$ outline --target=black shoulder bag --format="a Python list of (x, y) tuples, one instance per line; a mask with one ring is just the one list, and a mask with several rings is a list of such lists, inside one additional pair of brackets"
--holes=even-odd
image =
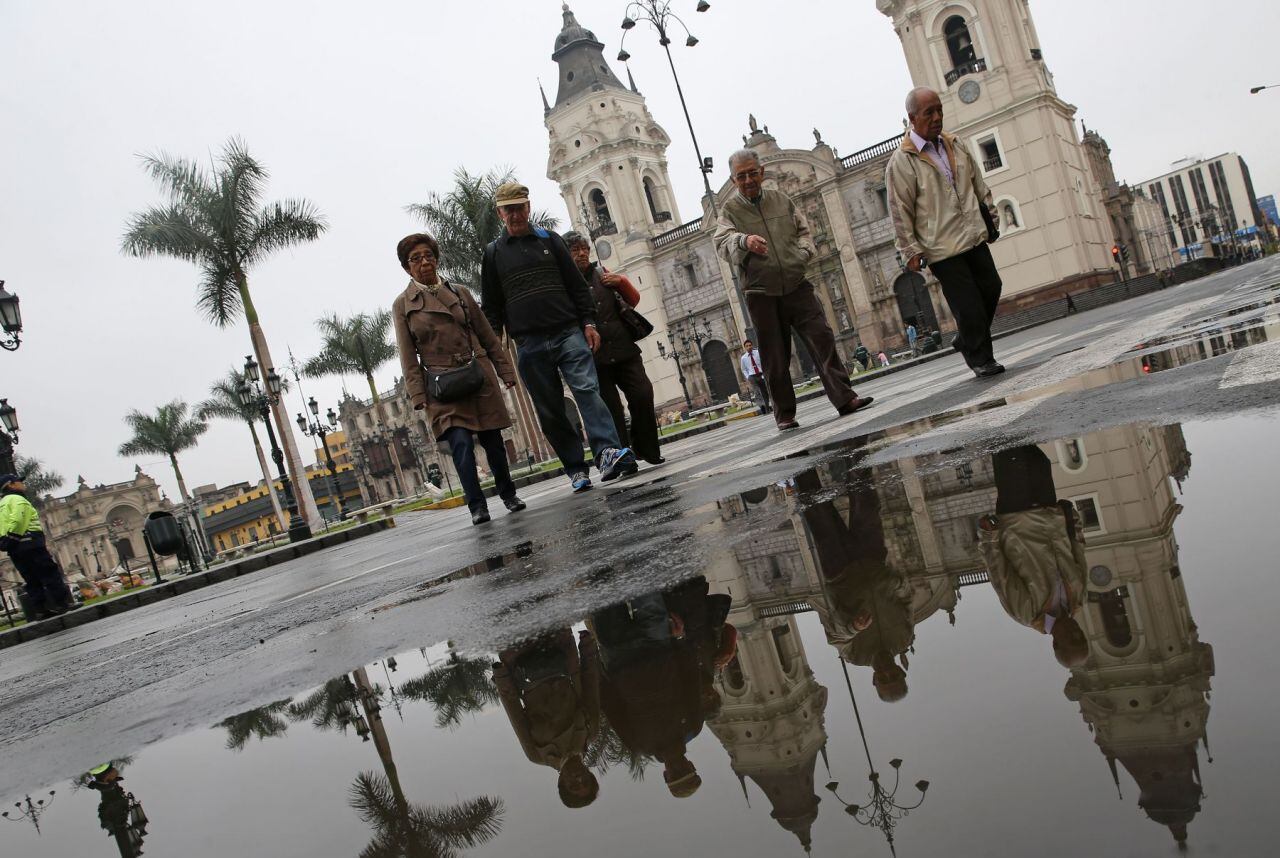
[(633, 307), (615, 290), (610, 289), (616, 300), (619, 317), (621, 322), (633, 341), (639, 341), (650, 335), (654, 330), (654, 325), (637, 310)]
[(462, 308), (464, 319), (464, 328), (467, 334), (471, 357), (468, 363), (460, 367), (437, 371), (423, 367), (428, 385), (428, 396), (430, 400), (443, 403), (452, 402), (467, 398), (479, 391), (484, 385), (486, 376), (471, 344), (473, 335), (466, 303), (452, 285), (446, 282), (445, 286), (458, 300)]

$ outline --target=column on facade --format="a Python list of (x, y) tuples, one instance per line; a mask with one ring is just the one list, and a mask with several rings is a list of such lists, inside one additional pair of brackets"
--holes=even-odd
[(853, 239), (852, 232), (837, 184), (833, 183), (822, 189), (822, 200), (838, 251), (846, 289), (845, 300), (854, 316), (854, 322), (860, 342), (874, 353), (882, 348), (882, 339), (866, 281)]

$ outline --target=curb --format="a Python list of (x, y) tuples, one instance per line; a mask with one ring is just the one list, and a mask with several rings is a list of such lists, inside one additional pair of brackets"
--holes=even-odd
[(11, 647), (21, 643), (52, 634), (242, 576), (369, 535), (382, 532), (395, 526), (394, 518), (383, 518), (340, 531), (219, 565), (213, 568), (187, 576), (171, 578), (163, 583), (145, 588), (118, 598), (73, 610), (65, 614), (31, 623), (0, 633), (0, 649)]

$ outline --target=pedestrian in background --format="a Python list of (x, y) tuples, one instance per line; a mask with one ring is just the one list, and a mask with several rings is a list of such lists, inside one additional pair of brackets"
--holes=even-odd
[(0, 542), (25, 584), (30, 617), (33, 621), (64, 613), (71, 607), (71, 595), (57, 562), (48, 551), (38, 512), (25, 495), (26, 487), (17, 474), (10, 473), (0, 476)]
[(772, 412), (766, 380), (763, 371), (760, 354), (751, 340), (745, 340), (743, 344), (743, 353), (740, 359), (741, 370), (745, 380), (754, 387), (760, 403), (760, 414), (768, 414)]
[(612, 415), (602, 398), (592, 354), (601, 344), (591, 292), (559, 234), (531, 226), (528, 188), (516, 182), (506, 182), (495, 191), (495, 204), (505, 229), (484, 250), (481, 273), (483, 310), (495, 333), (507, 332), (518, 345), (517, 367), (537, 413), (542, 432), (557, 453), (575, 493), (592, 488), (580, 435), (573, 427), (566, 412), (563, 389), (567, 385), (575, 401), (601, 480), (606, 482), (638, 471), (634, 453), (620, 443)]
[(884, 351), (878, 352), (878, 360), (881, 367), (886, 367), (890, 365), (890, 360)]
[[(526, 509), (512, 480), (501, 430), (512, 423), (502, 395), (502, 386), (515, 387), (515, 371), (503, 347), (467, 288), (457, 289), (437, 275), (438, 244), (431, 235), (419, 233), (406, 236), (397, 244), (397, 257), (412, 280), (393, 303), (392, 316), (406, 389), (416, 411), (426, 409), (435, 439), (448, 444), (475, 526), (491, 521), (476, 465), (475, 448), (478, 443), (484, 450), (499, 494), (510, 513)], [(470, 391), (455, 397), (439, 386), (433, 396), (430, 375), (474, 372)]]
[(743, 148), (729, 157), (729, 170), (737, 190), (722, 207), (714, 238), (717, 249), (739, 273), (751, 321), (759, 338), (764, 373), (775, 410), (775, 418), (779, 431), (799, 428), (795, 418), (796, 402), (790, 376), (792, 332), (799, 336), (812, 357), (828, 399), (840, 415), (851, 414), (872, 404), (873, 397), (858, 397), (837, 352), (834, 335), (805, 271), (816, 254), (807, 226), (792, 200), (783, 192), (762, 187), (765, 174), (755, 151)]
[(871, 354), (868, 349), (861, 342), (854, 351), (854, 359), (862, 366), (862, 371), (866, 371), (870, 368), (871, 358)]
[(910, 125), (899, 148), (890, 158), (886, 172), (896, 246), (910, 271), (919, 272), (926, 263), (938, 279), (959, 331), (953, 344), (979, 379), (1005, 371), (993, 355), (991, 328), (1003, 285), (987, 244), (999, 237), (992, 212), (992, 196), (971, 153), (956, 137), (943, 131), (943, 108), (937, 92), (923, 87), (911, 90), (905, 102)]
[[(572, 231), (565, 234), (564, 241), (579, 271), (589, 284), (596, 311), (597, 328), (601, 341), (593, 356), (601, 395), (612, 416), (620, 444), (633, 450), (635, 455), (654, 465), (661, 464), (666, 460), (660, 455), (653, 387), (644, 368), (643, 356), (634, 336), (623, 320), (623, 303), (632, 310), (639, 304), (640, 294), (629, 279), (620, 273), (612, 272), (590, 259), (590, 241), (580, 233)], [(620, 393), (627, 398), (624, 410)]]

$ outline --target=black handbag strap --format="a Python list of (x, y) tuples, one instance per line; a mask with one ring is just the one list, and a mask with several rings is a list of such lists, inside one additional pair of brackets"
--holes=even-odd
[(444, 286), (452, 293), (461, 306), (464, 318), (464, 324), (468, 337), (468, 344), (472, 360), (476, 357), (474, 345), (474, 332), (469, 319), (469, 314), (465, 300), (461, 296), (449, 281), (442, 281)]

